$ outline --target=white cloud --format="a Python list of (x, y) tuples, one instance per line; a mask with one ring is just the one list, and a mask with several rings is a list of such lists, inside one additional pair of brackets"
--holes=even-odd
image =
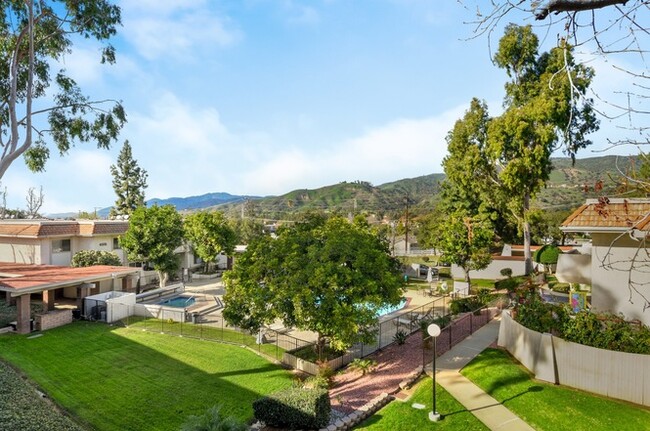
[(184, 103), (168, 92), (161, 96), (147, 113), (133, 113), (125, 133), (133, 146), (134, 156), (149, 173), (148, 197), (188, 196), (217, 191), (225, 191), (236, 194), (282, 194), (296, 188), (317, 187), (346, 180), (367, 180), (376, 184), (441, 171), (441, 162), (446, 153), (445, 136), (465, 108), (459, 107), (432, 118), (397, 120), (369, 131), (358, 137), (343, 140), (326, 147), (312, 148), (294, 145), (280, 140), (260, 131), (233, 131), (223, 124), (217, 111), (212, 108), (201, 108)]
[(317, 24), (320, 20), (320, 14), (315, 8), (298, 3), (292, 0), (285, 0), (283, 3), (284, 12), (287, 17), (287, 21), (292, 24), (312, 25)]
[[(281, 152), (243, 175), (243, 187), (248, 190), (257, 190), (257, 194), (281, 194), (296, 188), (308, 187), (312, 188), (347, 180), (365, 180), (378, 184), (403, 178), (419, 176), (441, 171), (441, 163), (446, 153), (446, 144), (445, 137), (455, 121), (462, 113), (465, 107), (458, 107), (435, 117), (416, 120), (411, 119), (397, 120), (367, 132), (359, 137), (345, 140), (331, 147), (315, 151), (292, 149)], [(260, 181), (266, 177), (267, 181)]]
[(165, 56), (185, 58), (193, 58), (198, 47), (228, 46), (236, 42), (241, 36), (239, 31), (233, 28), (229, 20), (211, 9), (209, 2), (165, 1), (161, 2), (149, 0), (145, 1), (126, 1), (122, 2), (124, 27), (121, 33), (125, 35), (125, 40), (134, 45), (139, 54), (150, 61)]
[(232, 146), (234, 139), (222, 123), (218, 112), (212, 108), (201, 109), (184, 103), (170, 93), (165, 93), (152, 102), (148, 112), (133, 112), (123, 136), (128, 136), (133, 148), (134, 156), (149, 174), (149, 186), (146, 197), (165, 197), (196, 194), (221, 189), (223, 153), (228, 145)]
[(88, 85), (92, 85), (101, 82), (102, 74), (108, 65), (101, 65), (101, 53), (98, 48), (84, 47), (78, 45), (73, 48), (72, 52), (64, 56), (61, 62), (60, 66), (65, 69), (70, 76), (81, 86)]
[(38, 190), (42, 185), (44, 196), (44, 203), (41, 213), (52, 213), (83, 210), (92, 210), (91, 206), (111, 205), (113, 196), (109, 166), (114, 163), (109, 152), (105, 151), (86, 148), (73, 148), (68, 156), (60, 157), (55, 153), (46, 165), (46, 171), (42, 173), (33, 173), (28, 170), (21, 159), (17, 160), (9, 169), (2, 181), (3, 186), (8, 186), (8, 208), (26, 208), (25, 198), (29, 188), (33, 187)]

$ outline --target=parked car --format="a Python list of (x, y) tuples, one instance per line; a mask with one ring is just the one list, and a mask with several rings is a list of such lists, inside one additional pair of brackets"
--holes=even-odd
[(429, 269), (431, 269), (432, 276), (437, 276), (439, 272), (438, 268), (432, 267), (430, 267), (426, 265), (420, 265), (419, 270), (419, 275), (422, 276), (426, 277), (428, 273)]

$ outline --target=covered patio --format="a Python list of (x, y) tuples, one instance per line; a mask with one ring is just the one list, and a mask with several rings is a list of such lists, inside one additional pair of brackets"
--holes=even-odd
[(55, 298), (63, 297), (75, 300), (77, 309), (82, 310), (84, 297), (88, 296), (101, 290), (110, 290), (125, 291), (130, 289), (133, 281), (140, 272), (140, 268), (135, 268), (115, 266), (96, 266), (77, 268), (62, 266), (7, 263), (0, 263), (0, 292), (4, 292), (8, 304), (16, 304), (17, 310), (16, 332), (21, 333), (29, 333), (31, 329), (30, 320), (30, 314), (31, 294), (41, 294), (45, 313), (55, 310)]

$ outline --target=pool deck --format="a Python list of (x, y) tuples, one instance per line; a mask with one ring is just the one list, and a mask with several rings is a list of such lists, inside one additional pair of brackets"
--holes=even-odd
[[(204, 297), (211, 298), (217, 296), (221, 301), (226, 289), (221, 279), (210, 279), (208, 280), (201, 280), (185, 283), (186, 288), (185, 294), (193, 294), (197, 297)], [(425, 296), (420, 292), (413, 290), (409, 290), (403, 295), (409, 301), (404, 308), (397, 310), (382, 317), (381, 320), (387, 320), (395, 317), (399, 315), (419, 308), (434, 301), (437, 297)], [(292, 329), (285, 332), (288, 335), (306, 341), (313, 342), (317, 340), (317, 333)], [(196, 312), (213, 305), (213, 301), (208, 301), (212, 304), (207, 305), (203, 302), (197, 307), (198, 300), (194, 305), (186, 310)], [(271, 328), (284, 333), (285, 329), (280, 321), (275, 324), (271, 325)], [(214, 314), (221, 315), (221, 310), (216, 310)]]

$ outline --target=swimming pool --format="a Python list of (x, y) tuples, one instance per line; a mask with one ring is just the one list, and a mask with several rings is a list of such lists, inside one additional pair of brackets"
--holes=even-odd
[(158, 305), (177, 308), (187, 308), (195, 303), (195, 298), (186, 296), (175, 296), (177, 297), (170, 298), (158, 303)]
[(394, 306), (385, 306), (378, 309), (376, 313), (377, 317), (381, 317), (399, 310), (405, 307), (407, 300), (406, 298), (402, 298), (402, 299), (399, 304), (398, 304)]

